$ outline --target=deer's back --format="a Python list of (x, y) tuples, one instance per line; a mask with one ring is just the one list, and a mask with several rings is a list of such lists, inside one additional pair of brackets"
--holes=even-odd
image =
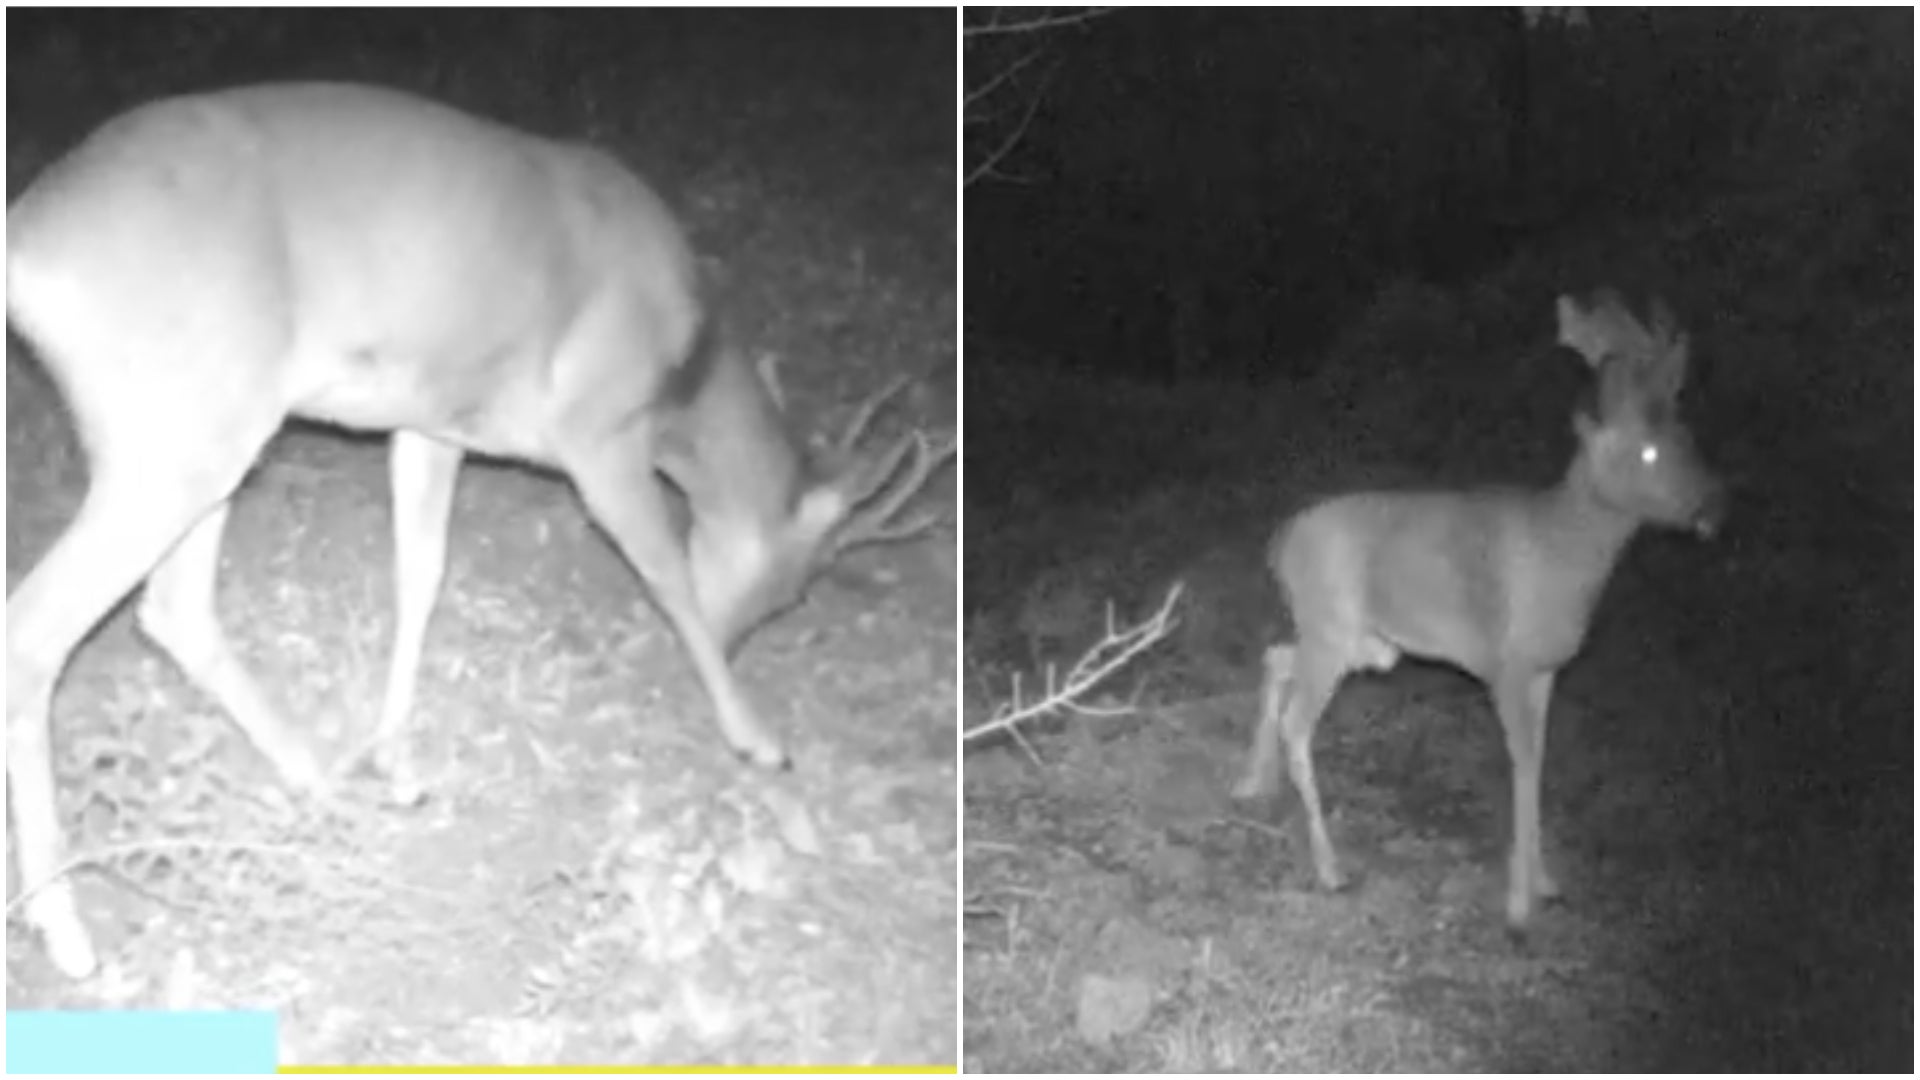
[[(364, 428), (412, 427), (481, 449), (540, 457), (533, 430), (556, 419), (542, 411), (590, 386), (643, 399), (690, 347), (700, 320), (691, 255), (669, 211), (630, 172), (598, 152), (532, 136), (403, 93), (351, 85), (286, 83), (161, 101), (115, 119), (47, 172), (8, 210), (9, 280), (26, 286), (28, 304), (10, 304), (10, 316), (83, 309), (112, 324), (111, 340), (53, 341), (45, 352), (50, 368), (84, 355), (89, 377), (178, 385), (244, 382), (253, 396), (272, 394), (287, 411)], [(583, 323), (633, 344), (635, 371), (572, 370), (555, 347)], [(76, 318), (50, 317), (46, 325), (74, 338)], [(602, 365), (608, 352), (581, 352)]]

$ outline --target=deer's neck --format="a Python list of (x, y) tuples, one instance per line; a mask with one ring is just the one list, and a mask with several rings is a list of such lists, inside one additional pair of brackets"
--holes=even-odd
[(689, 497), (696, 521), (710, 529), (770, 531), (786, 521), (805, 486), (806, 456), (786, 427), (784, 416), (744, 362), (729, 353), (706, 364), (703, 381), (690, 390), (682, 387), (666, 414), (668, 438), (662, 441), (660, 466)]
[(1584, 595), (1590, 603), (1604, 586), (1627, 545), (1641, 524), (1638, 517), (1607, 499), (1595, 476), (1593, 463), (1584, 452), (1576, 458), (1559, 484), (1543, 492), (1537, 505), (1536, 534), (1543, 550), (1550, 556), (1562, 582)]

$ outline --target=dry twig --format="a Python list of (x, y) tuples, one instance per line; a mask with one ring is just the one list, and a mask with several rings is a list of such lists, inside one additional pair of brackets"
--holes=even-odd
[(964, 731), (963, 738), (968, 741), (1006, 730), (1018, 736), (1017, 726), (1028, 720), (1065, 711), (1088, 716), (1113, 716), (1132, 712), (1132, 703), (1121, 707), (1089, 705), (1085, 699), (1093, 689), (1153, 645), (1167, 637), (1177, 623), (1176, 607), (1184, 591), (1184, 583), (1175, 583), (1154, 615), (1124, 630), (1115, 625), (1110, 611), (1106, 635), (1076, 661), (1061, 679), (1050, 665), (1043, 694), (1036, 700), (1023, 701), (1017, 680), (1011, 698), (997, 707), (990, 718)]

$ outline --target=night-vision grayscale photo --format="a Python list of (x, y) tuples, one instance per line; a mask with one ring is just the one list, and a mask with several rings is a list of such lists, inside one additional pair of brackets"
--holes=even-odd
[[(321, 1066), (951, 1066), (958, 1061), (957, 12), (921, 10), (13, 11), (8, 14), (7, 433), (8, 1006), (17, 1010), (267, 1011), (277, 1019), (278, 1064)], [(63, 1065), (100, 1061), (76, 1038)]]
[(1896, 1071), (1912, 1070), (1911, 482), (1913, 17), (1910, 9), (1437, 8), (1289, 9), (967, 7), (962, 25), (964, 256), (964, 1064), (980, 1073)]

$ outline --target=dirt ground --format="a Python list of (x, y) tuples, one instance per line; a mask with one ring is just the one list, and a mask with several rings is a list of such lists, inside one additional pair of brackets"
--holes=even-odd
[[(328, 808), (290, 802), (231, 725), (136, 634), (124, 605), (81, 650), (56, 701), (58, 774), (83, 910), (109, 963), (99, 978), (72, 985), (51, 972), (32, 937), (8, 923), (8, 1007), (277, 1009), (285, 1064), (785, 1063), (936, 1064), (956, 1062), (955, 532), (866, 556), (748, 644), (737, 665), (749, 692), (793, 744), (796, 770), (771, 779), (733, 761), (678, 647), (631, 574), (561, 481), (506, 465), (469, 463), (456, 504), (450, 571), (427, 646), (416, 713), (433, 793), (420, 810), (385, 809), (370, 781), (355, 782)], [(702, 252), (721, 263), (745, 345), (783, 355), (794, 409), (824, 428), (893, 374), (925, 374), (910, 421), (951, 435), (955, 333), (952, 13), (832, 16), (476, 14), (359, 17), (212, 12), (180, 16), (9, 15), (9, 193), (91, 126), (126, 105), (192, 87), (291, 77), (359, 78), (410, 87), (528, 127), (591, 137), (629, 160), (679, 208)], [(335, 750), (366, 734), (384, 678), (392, 607), (383, 443), (296, 428), (277, 440), (237, 498), (220, 586), (223, 620), (263, 682)], [(18, 583), (76, 507), (86, 472), (50, 388), (10, 340), (7, 389), (8, 582)], [(953, 501), (950, 472), (927, 498)]]

